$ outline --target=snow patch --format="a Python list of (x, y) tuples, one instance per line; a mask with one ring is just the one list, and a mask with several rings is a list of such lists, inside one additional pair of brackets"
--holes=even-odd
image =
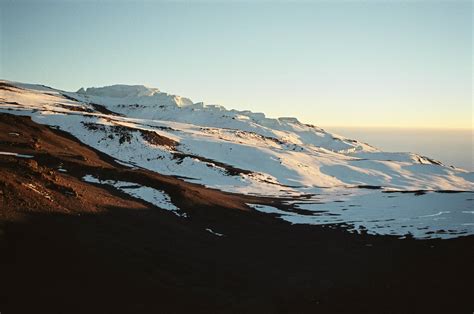
[(0, 155), (11, 156), (23, 158), (32, 158), (35, 156), (29, 155), (21, 154), (10, 152), (6, 152), (0, 151)]
[(212, 234), (217, 236), (220, 237), (224, 236), (224, 234), (218, 233), (209, 228), (206, 228), (205, 230)]
[(91, 175), (85, 175), (82, 179), (87, 182), (110, 185), (136, 198), (141, 199), (158, 207), (165, 209), (174, 213), (179, 216), (186, 216), (185, 213), (181, 213), (179, 208), (172, 203), (170, 198), (168, 194), (163, 191), (148, 187), (138, 185), (134, 183), (122, 181), (106, 180), (101, 180)]
[(356, 232), (366, 232), (370, 234), (405, 236), (410, 235), (418, 239), (440, 238), (444, 239), (467, 235), (474, 234), (474, 220), (472, 208), (473, 203), (469, 197), (474, 193), (457, 193), (449, 194), (432, 192), (417, 196), (405, 193), (386, 193), (379, 191), (354, 195), (348, 195), (344, 198), (331, 202), (323, 203), (315, 201), (297, 202), (292, 203), (296, 208), (310, 213), (304, 214), (282, 210), (271, 206), (247, 204), (259, 212), (277, 215), (281, 219), (296, 224), (325, 225), (332, 224), (349, 225), (349, 230)]

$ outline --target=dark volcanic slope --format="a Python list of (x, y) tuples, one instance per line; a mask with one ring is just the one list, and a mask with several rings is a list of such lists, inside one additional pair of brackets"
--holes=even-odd
[[(81, 144), (67, 134), (34, 123), (29, 118), (2, 114), (0, 118), (0, 152), (13, 152), (35, 156), (28, 158), (0, 155), (0, 313), (304, 313), (349, 312), (400, 313), (473, 313), (473, 237), (431, 241), (400, 240), (390, 237), (351, 234), (339, 229), (302, 225), (294, 226), (247, 208), (245, 202), (272, 202), (265, 199), (249, 199), (212, 190), (140, 169), (132, 170), (117, 164), (110, 158)], [(183, 218), (105, 186), (82, 182), (81, 177), (90, 173), (102, 179), (123, 180), (161, 189), (169, 193), (174, 203), (188, 214), (190, 218)], [(207, 227), (226, 236), (219, 237), (207, 232)]]

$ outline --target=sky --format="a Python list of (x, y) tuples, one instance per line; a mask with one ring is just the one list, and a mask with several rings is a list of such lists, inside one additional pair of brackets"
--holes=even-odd
[(0, 79), (43, 84), (70, 91), (85, 87), (118, 84), (141, 84), (210, 104), (221, 104), (228, 108), (243, 109), (266, 113), (270, 117), (295, 116), (304, 122), (324, 126), (406, 127), (425, 128), (472, 128), (472, 1), (278, 1), (223, 2), (93, 1), (14, 1), (0, 0)]

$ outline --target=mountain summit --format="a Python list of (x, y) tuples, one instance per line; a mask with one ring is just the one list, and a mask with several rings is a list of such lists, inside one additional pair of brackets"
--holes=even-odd
[(136, 97), (151, 97), (161, 92), (156, 88), (150, 88), (143, 85), (131, 85), (117, 84), (112, 86), (100, 87), (91, 87), (86, 89), (82, 88), (76, 93), (87, 95), (107, 97), (117, 98)]

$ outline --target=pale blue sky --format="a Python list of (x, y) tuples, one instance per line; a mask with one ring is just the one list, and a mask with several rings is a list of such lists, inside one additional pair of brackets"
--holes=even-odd
[(472, 128), (472, 5), (470, 1), (382, 2), (378, 1), (352, 2), (261, 2), (233, 3), (213, 2), (201, 3), (81, 1), (45, 2), (1, 1), (1, 41), (0, 78), (44, 84), (67, 90), (76, 90), (81, 87), (110, 85), (115, 83), (140, 84), (156, 87), (167, 92), (189, 97), (196, 102), (217, 103), (232, 108), (265, 112), (270, 116), (296, 116), (303, 121), (323, 126), (342, 125), (433, 127), (455, 127)]

